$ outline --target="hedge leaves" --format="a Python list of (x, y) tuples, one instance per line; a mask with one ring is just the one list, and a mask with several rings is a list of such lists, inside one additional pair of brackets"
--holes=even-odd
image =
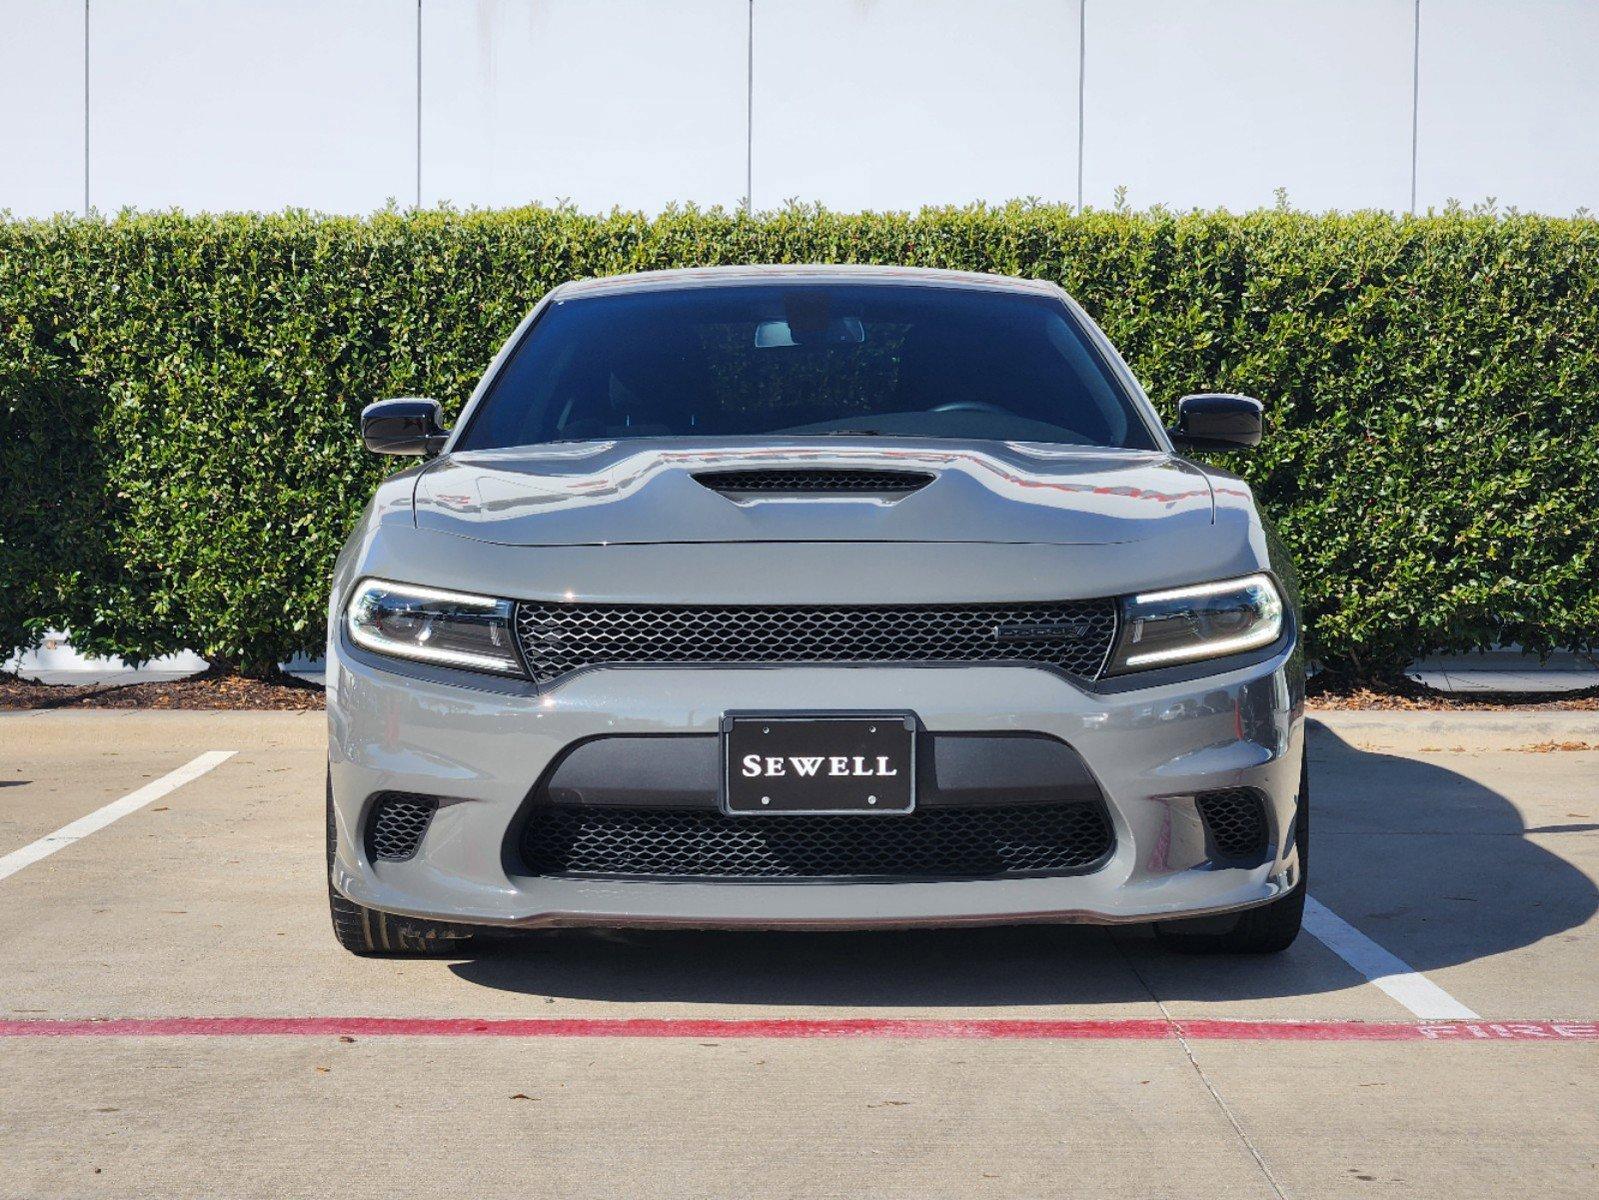
[(1599, 647), (1599, 223), (1538, 217), (1121, 213), (1016, 205), (845, 216), (800, 206), (753, 217), (712, 210), (590, 216), (562, 210), (384, 213), (365, 219), (160, 214), (0, 223), (0, 644), (26, 646), (48, 625), (68, 626), (80, 648), (138, 659), (185, 648), (257, 671), (294, 651), (318, 649), (329, 564), (385, 464), (362, 451), (355, 427), (361, 406), (384, 395), (428, 394), (457, 411), (500, 341), (546, 289), (568, 278), (687, 265), (756, 262), (876, 262), (990, 271), (1058, 280), (1103, 324), (1168, 417), (1183, 392), (1233, 389), (1263, 398), (1271, 425), (1261, 453), (1226, 464), (1247, 474), (1298, 556), (1315, 657), (1361, 677), (1392, 674), (1417, 655), (1516, 641), (1534, 650)]

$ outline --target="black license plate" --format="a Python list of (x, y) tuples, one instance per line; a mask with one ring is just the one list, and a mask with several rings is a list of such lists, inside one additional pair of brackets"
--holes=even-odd
[(910, 714), (793, 715), (785, 714), (729, 714), (722, 722), (724, 758), (723, 808), (730, 814), (906, 813), (914, 809), (916, 719)]

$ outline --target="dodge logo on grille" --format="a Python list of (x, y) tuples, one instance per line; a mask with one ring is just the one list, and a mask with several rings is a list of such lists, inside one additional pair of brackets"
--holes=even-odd
[(1046, 641), (1081, 640), (1088, 632), (1088, 622), (1082, 619), (1062, 622), (1013, 623), (995, 625), (993, 636), (999, 641)]

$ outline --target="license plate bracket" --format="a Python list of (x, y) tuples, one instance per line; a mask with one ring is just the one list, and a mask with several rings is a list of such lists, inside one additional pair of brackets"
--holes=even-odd
[(723, 756), (722, 811), (729, 815), (905, 814), (915, 810), (917, 723), (913, 712), (802, 712), (727, 712), (721, 723)]

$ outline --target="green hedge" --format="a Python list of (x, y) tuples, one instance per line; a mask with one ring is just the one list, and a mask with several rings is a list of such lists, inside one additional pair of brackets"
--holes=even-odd
[(1123, 213), (1018, 205), (848, 216), (800, 207), (752, 217), (712, 210), (597, 216), (536, 208), (469, 214), (441, 211), (369, 217), (139, 215), (110, 219), (0, 222), (0, 374), (5, 462), (0, 492), (0, 645), (26, 645), (48, 623), (70, 628), (79, 647), (139, 659), (187, 647), (251, 670), (318, 644), (329, 563), (385, 464), (362, 452), (355, 420), (367, 401), (394, 394), (432, 394), (456, 411), (501, 339), (547, 288), (569, 278), (693, 264), (808, 261), (898, 263), (1028, 275), (1062, 282), (1104, 326), (1165, 412), (1188, 390), (1237, 390), (1265, 399), (1272, 430), (1260, 454), (1238, 460), (1294, 548), (1304, 581), (1313, 653), (1334, 669), (1365, 678), (1392, 674), (1416, 655), (1514, 642), (1594, 651), (1599, 631), (1599, 221), (1534, 217)]

